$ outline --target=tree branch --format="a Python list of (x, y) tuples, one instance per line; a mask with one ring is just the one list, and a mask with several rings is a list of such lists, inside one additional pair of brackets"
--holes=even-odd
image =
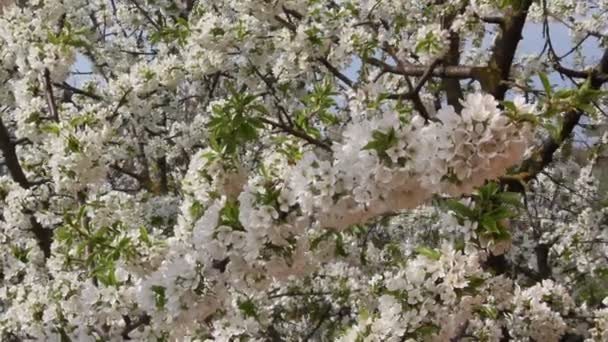
[[(458, 79), (444, 78), (441, 81), (442, 87), (446, 94), (447, 102), (449, 105), (453, 106), (456, 112), (460, 112), (462, 108), (461, 100), (464, 96), (460, 82)], [(450, 65), (454, 66), (459, 64), (460, 60), (460, 45), (461, 41), (459, 32), (449, 30), (449, 37), (449, 47), (444, 57), (444, 65), (448, 66)], [(466, 6), (462, 6), (459, 11), (448, 15), (442, 19), (442, 27), (445, 29), (450, 29), (457, 14), (458, 13), (462, 14), (466, 10)]]
[(142, 314), (144, 315), (139, 316), (137, 320), (135, 321), (131, 321), (131, 320), (128, 316), (124, 316), (125, 324), (125, 326), (121, 334), (122, 338), (125, 340), (132, 340), (129, 336), (129, 334), (138, 328), (145, 325), (149, 324), (151, 320), (150, 316), (146, 314)]
[(511, 68), (518, 44), (522, 37), (522, 31), (526, 21), (528, 10), (533, 1), (531, 0), (523, 0), (517, 4), (517, 8), (510, 8), (511, 13), (505, 16), (501, 31), (497, 38), (494, 46), (492, 55), (488, 63), (489, 71), (485, 78), (482, 81), (482, 86), (485, 91), (491, 94), (498, 100), (502, 100), (508, 88), (505, 84), (501, 82), (509, 79)]
[(52, 83), (50, 77), (50, 73), (47, 67), (44, 69), (45, 91), (50, 114), (54, 121), (59, 122), (59, 117), (53, 91)]
[[(29, 189), (33, 185), (28, 180), (21, 166), (16, 154), (15, 145), (11, 140), (8, 130), (0, 118), (0, 150), (2, 151), (6, 165), (13, 180), (25, 189)], [(51, 229), (45, 229), (36, 219), (30, 211), (26, 213), (30, 215), (29, 220), (32, 227), (31, 230), (35, 237), (46, 259), (51, 255), (52, 233)]]
[[(579, 122), (584, 112), (578, 109), (574, 109), (564, 114), (562, 127), (557, 140), (550, 136), (534, 154), (531, 158), (525, 160), (518, 171), (523, 175), (522, 180), (526, 182), (532, 179), (548, 165), (553, 161), (554, 154), (565, 140), (571, 135), (575, 127)], [(604, 74), (608, 73), (608, 50), (606, 48), (600, 62), (593, 72), (600, 74)], [(590, 87), (596, 90), (600, 88), (605, 81), (604, 79), (596, 78), (591, 78), (591, 82)]]
[[(469, 66), (463, 65), (447, 66), (439, 66), (433, 69), (430, 76), (437, 77), (455, 79), (478, 79), (486, 67)], [(401, 68), (386, 63), (374, 57), (369, 57), (364, 60), (365, 63), (381, 68), (385, 72), (407, 76), (413, 76), (420, 77), (428, 70), (428, 66), (424, 65), (405, 65)]]
[(318, 58), (317, 60), (321, 62), (331, 73), (351, 88), (353, 88), (354, 84), (352, 80), (351, 80), (336, 68), (325, 58)]
[(275, 122), (271, 120), (261, 117), (257, 118), (263, 123), (267, 124), (271, 126), (279, 129), (294, 136), (302, 139), (313, 145), (317, 146), (329, 152), (332, 151), (331, 147), (323, 142), (311, 136), (304, 132), (295, 129), (291, 127), (281, 123)]
[(161, 31), (161, 29), (160, 25), (153, 20), (148, 12), (135, 0), (129, 0), (140, 12), (146, 19), (157, 31)]
[(72, 93), (85, 96), (95, 100), (96, 100), (100, 101), (104, 99), (100, 96), (91, 92), (80, 89), (75, 87), (71, 85), (66, 82), (59, 83), (55, 82), (53, 85), (59, 88), (63, 89)]

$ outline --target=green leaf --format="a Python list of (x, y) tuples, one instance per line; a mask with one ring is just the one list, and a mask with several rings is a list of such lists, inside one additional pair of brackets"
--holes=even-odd
[(479, 223), (485, 229), (482, 233), (482, 234), (487, 235), (497, 234), (501, 232), (500, 231), (496, 220), (492, 217), (488, 215), (484, 215), (481, 219)]
[(575, 95), (576, 91), (572, 89), (561, 89), (554, 93), (554, 98), (559, 99), (563, 99), (571, 97), (574, 95)]
[(60, 135), (61, 129), (59, 125), (55, 123), (51, 123), (41, 126), (41, 131), (49, 133), (54, 134), (58, 136)]
[(331, 114), (325, 111), (323, 111), (318, 114), (318, 115), (322, 122), (327, 125), (337, 125), (341, 122), (340, 121), (338, 118)]
[(198, 220), (203, 214), (205, 209), (203, 205), (200, 201), (196, 200), (190, 205), (189, 211), (190, 215), (194, 221)]
[(512, 211), (505, 207), (501, 206), (501, 207), (496, 208), (486, 213), (487, 216), (497, 221), (515, 216), (515, 215)]
[(224, 207), (220, 212), (220, 221), (219, 225), (223, 225), (231, 227), (234, 230), (240, 231), (244, 231), (244, 228), (241, 223), (239, 219), (239, 205), (238, 201), (234, 200), (227, 200)]
[(246, 300), (238, 302), (238, 307), (245, 317), (257, 317), (257, 308), (254, 302), (250, 299), (246, 299)]
[(337, 256), (344, 257), (348, 256), (348, 254), (346, 250), (342, 234), (340, 233), (336, 233), (335, 236), (336, 237), (335, 244), (335, 255)]
[(498, 311), (495, 307), (488, 305), (483, 305), (479, 308), (479, 312), (482, 318), (488, 318), (494, 320), (498, 318)]
[(73, 237), (73, 235), (69, 227), (65, 226), (60, 226), (62, 227), (57, 228), (54, 233), (54, 237), (60, 242), (64, 242), (69, 245)]
[(71, 152), (76, 153), (81, 152), (80, 142), (78, 140), (74, 135), (70, 135), (68, 138), (66, 150)]
[(510, 101), (502, 101), (502, 104), (504, 108), (512, 112), (517, 112), (517, 109), (514, 103)]
[(494, 182), (489, 182), (483, 186), (478, 189), (478, 193), (482, 202), (491, 200), (493, 196), (497, 194), (499, 190), (499, 185)]
[(416, 248), (415, 252), (420, 255), (422, 255), (430, 259), (435, 260), (439, 260), (441, 256), (441, 252), (437, 250), (428, 247), (424, 247), (422, 246), (417, 248)]
[(460, 202), (454, 199), (450, 199), (445, 202), (445, 204), (449, 210), (451, 210), (463, 218), (475, 219), (475, 214), (473, 210), (468, 207)]
[(502, 192), (497, 195), (498, 199), (502, 202), (516, 207), (520, 207), (522, 206), (520, 194), (515, 192)]
[(18, 260), (24, 263), (28, 263), (28, 259), (29, 249), (18, 246), (11, 246), (11, 251), (14, 257)]
[(529, 122), (533, 124), (537, 124), (540, 122), (538, 117), (536, 115), (528, 113), (524, 113), (522, 114), (518, 114), (517, 119), (518, 121), (523, 122)]
[(486, 281), (482, 278), (473, 276), (467, 278), (468, 282), (468, 286), (466, 287), (474, 288), (472, 289), (477, 288), (484, 284), (485, 282)]
[(372, 131), (372, 140), (365, 145), (362, 149), (365, 150), (374, 150), (380, 158), (386, 160), (384, 161), (390, 160), (386, 152), (388, 149), (396, 145), (398, 142), (395, 129), (391, 127), (387, 133), (377, 130)]
[(157, 308), (160, 309), (164, 309), (166, 302), (165, 291), (165, 287), (156, 285), (151, 287), (151, 289), (154, 294), (155, 303)]
[(417, 337), (422, 338), (427, 337), (427, 338), (432, 335), (437, 334), (440, 330), (440, 329), (437, 325), (431, 324), (426, 324), (416, 329), (414, 333)]
[(552, 96), (552, 87), (550, 82), (547, 76), (544, 72), (539, 72), (539, 77), (541, 81), (547, 97), (551, 98)]
[(142, 226), (139, 230), (139, 237), (142, 242), (149, 247), (152, 245), (148, 232), (146, 228)]

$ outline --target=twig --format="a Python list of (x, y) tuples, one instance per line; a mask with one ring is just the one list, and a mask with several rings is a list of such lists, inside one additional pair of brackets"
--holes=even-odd
[(328, 317), (330, 316), (331, 308), (332, 308), (330, 304), (328, 304), (326, 309), (321, 316), (318, 321), (314, 328), (304, 337), (303, 341), (309, 341), (315, 334), (320, 328)]
[(132, 322), (131, 320), (128, 316), (124, 316), (124, 319), (126, 324), (121, 334), (122, 338), (126, 340), (130, 340), (129, 334), (133, 331), (142, 326), (149, 324), (151, 320), (150, 316), (146, 314), (142, 314), (136, 321)]
[(276, 128), (278, 128), (294, 136), (302, 139), (329, 152), (332, 151), (331, 147), (323, 142), (313, 137), (302, 131), (297, 130), (291, 127), (284, 124), (273, 121), (262, 117), (257, 118), (262, 122)]
[(317, 60), (321, 62), (331, 73), (351, 88), (353, 88), (355, 83), (342, 73), (336, 68), (325, 58), (318, 58)]
[(137, 8), (148, 21), (157, 31), (161, 31), (161, 29), (160, 25), (153, 20), (148, 12), (135, 0), (127, 0), (130, 2)]
[(424, 85), (429, 79), (432, 75), (434, 69), (441, 63), (442, 63), (442, 59), (440, 58), (436, 58), (428, 67), (418, 81), (418, 82), (412, 91), (414, 93), (419, 93)]
[(122, 106), (124, 106), (127, 102), (127, 96), (131, 93), (132, 89), (133, 88), (129, 88), (122, 96), (119, 100), (117, 105), (110, 116), (109, 116), (107, 120), (109, 121), (113, 121), (116, 117), (118, 114), (118, 112)]
[(54, 121), (59, 122), (59, 117), (56, 104), (54, 97), (51, 79), (49, 70), (45, 67), (44, 72), (45, 88), (46, 96), (50, 114)]
[(84, 89), (77, 88), (65, 82), (60, 83), (54, 82), (53, 85), (59, 88), (72, 92), (72, 93), (82, 95), (90, 98), (96, 100), (100, 101), (104, 99), (100, 96), (91, 92), (83, 90)]

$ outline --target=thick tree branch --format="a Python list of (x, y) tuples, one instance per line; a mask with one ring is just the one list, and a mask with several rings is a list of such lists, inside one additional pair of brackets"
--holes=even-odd
[(493, 16), (486, 16), (480, 17), (482, 16), (478, 16), (479, 19), (484, 22), (490, 24), (494, 24), (502, 26), (505, 24), (505, 21), (503, 17)]
[[(2, 151), (6, 165), (13, 180), (25, 189), (29, 189), (33, 184), (29, 182), (22, 168), (17, 156), (14, 142), (12, 142), (8, 130), (0, 118), (0, 150)], [(33, 215), (34, 214), (29, 212), (26, 214), (30, 214), (29, 220), (32, 227), (32, 231), (45, 257), (47, 258), (51, 255), (52, 233), (50, 229), (45, 229), (36, 219)]]
[[(433, 69), (431, 76), (436, 77), (456, 79), (478, 79), (483, 73), (485, 67), (470, 66), (462, 65), (448, 66), (442, 65), (444, 66), (439, 66)], [(420, 77), (428, 70), (428, 66), (424, 65), (411, 65), (407, 64), (400, 68), (386, 63), (374, 57), (369, 57), (364, 60), (365, 63), (381, 68), (385, 72), (407, 76), (413, 76)]]
[(27, 179), (19, 162), (18, 158), (16, 154), (15, 145), (11, 140), (8, 130), (4, 124), (2, 120), (0, 120), (0, 150), (2, 150), (6, 165), (13, 180), (19, 184), (23, 189), (28, 189), (31, 185)]
[(526, 20), (529, 8), (533, 1), (531, 0), (523, 0), (514, 5), (518, 8), (510, 8), (511, 12), (504, 17), (504, 23), (501, 27), (501, 31), (496, 40), (488, 65), (489, 71), (481, 81), (483, 89), (499, 100), (502, 100), (509, 87), (502, 82), (509, 79), (511, 68), (518, 45), (522, 37), (522, 33)]
[(428, 80), (430, 79), (432, 75), (434, 70), (443, 62), (442, 59), (438, 58), (434, 60), (431, 63), (422, 75), (418, 81), (416, 85), (412, 90), (412, 93), (419, 93)]
[[(427, 121), (432, 120), (421, 98), (419, 93), (426, 82), (431, 76), (435, 68), (441, 63), (441, 59), (438, 58), (433, 61), (422, 74), (416, 86), (413, 86), (409, 78), (410, 77), (404, 77), (409, 88), (409, 93), (404, 94), (403, 98), (407, 98), (411, 100), (414, 106), (414, 109)], [(396, 62), (398, 70), (403, 71), (407, 65), (402, 61), (398, 57), (395, 49), (389, 46), (387, 47), (387, 51)], [(399, 94), (396, 98), (400, 99)], [(393, 98), (389, 94), (389, 98)]]
[[(447, 99), (447, 103), (455, 108), (456, 112), (460, 112), (462, 109), (461, 101), (464, 97), (461, 85), (459, 79), (447, 78), (443, 78), (441, 81), (442, 87), (446, 94)], [(457, 66), (460, 61), (460, 45), (461, 41), (459, 33), (454, 31), (450, 31), (449, 38), (449, 47), (444, 57), (444, 65), (449, 66)], [(450, 29), (455, 18), (456, 18), (457, 12), (446, 16), (442, 21), (442, 27), (446, 29)], [(457, 13), (463, 13), (466, 8), (464, 5)]]
[[(556, 152), (564, 141), (569, 138), (580, 119), (584, 114), (582, 110), (574, 109), (564, 114), (562, 127), (559, 135), (556, 139), (552, 137), (547, 138), (544, 142), (531, 157), (523, 162), (519, 169), (519, 173), (515, 178), (505, 177), (501, 179), (501, 184), (513, 191), (525, 191), (525, 184), (532, 179), (553, 161), (553, 157)], [(535, 250), (537, 259), (538, 272), (527, 272), (521, 267), (516, 266), (516, 270), (527, 275), (532, 279), (537, 280), (545, 279), (551, 276), (551, 270), (549, 264), (548, 257), (550, 246), (546, 244), (539, 244)], [(491, 268), (498, 273), (506, 273), (512, 266), (504, 255), (496, 256), (491, 255), (487, 261), (486, 266)], [(606, 49), (599, 64), (593, 72), (601, 74), (608, 72), (608, 49)], [(598, 78), (591, 78), (591, 89), (599, 89), (605, 81)], [(561, 339), (564, 341), (574, 341), (571, 339)], [(574, 335), (570, 337), (577, 338)]]
[(553, 65), (555, 70), (562, 75), (572, 78), (587, 79), (591, 78), (591, 80), (602, 84), (608, 81), (608, 74), (602, 73), (596, 69), (586, 70), (576, 70), (565, 67), (556, 61)]
[(405, 99), (414, 100), (428, 80), (431, 78), (433, 71), (442, 61), (441, 59), (435, 59), (427, 68), (421, 76), (418, 81), (416, 85), (411, 88), (411, 90), (405, 93), (395, 94), (390, 94), (385, 98), (398, 100)]
[(167, 194), (169, 190), (169, 179), (168, 181), (169, 173), (169, 168), (167, 162), (167, 160), (165, 156), (163, 156), (157, 159), (157, 163), (159, 179), (159, 189), (158, 189), (161, 194)]

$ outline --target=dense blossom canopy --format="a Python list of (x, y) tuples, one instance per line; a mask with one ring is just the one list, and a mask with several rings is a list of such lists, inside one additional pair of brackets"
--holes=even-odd
[[(608, 141), (606, 103), (602, 86), (608, 77), (608, 0), (200, 0), (29, 0), (4, 3), (0, 17), (0, 149), (3, 159), (0, 194), (0, 341), (608, 341), (608, 206), (605, 181), (601, 176)], [(538, 52), (522, 54), (520, 37), (537, 33)]]

